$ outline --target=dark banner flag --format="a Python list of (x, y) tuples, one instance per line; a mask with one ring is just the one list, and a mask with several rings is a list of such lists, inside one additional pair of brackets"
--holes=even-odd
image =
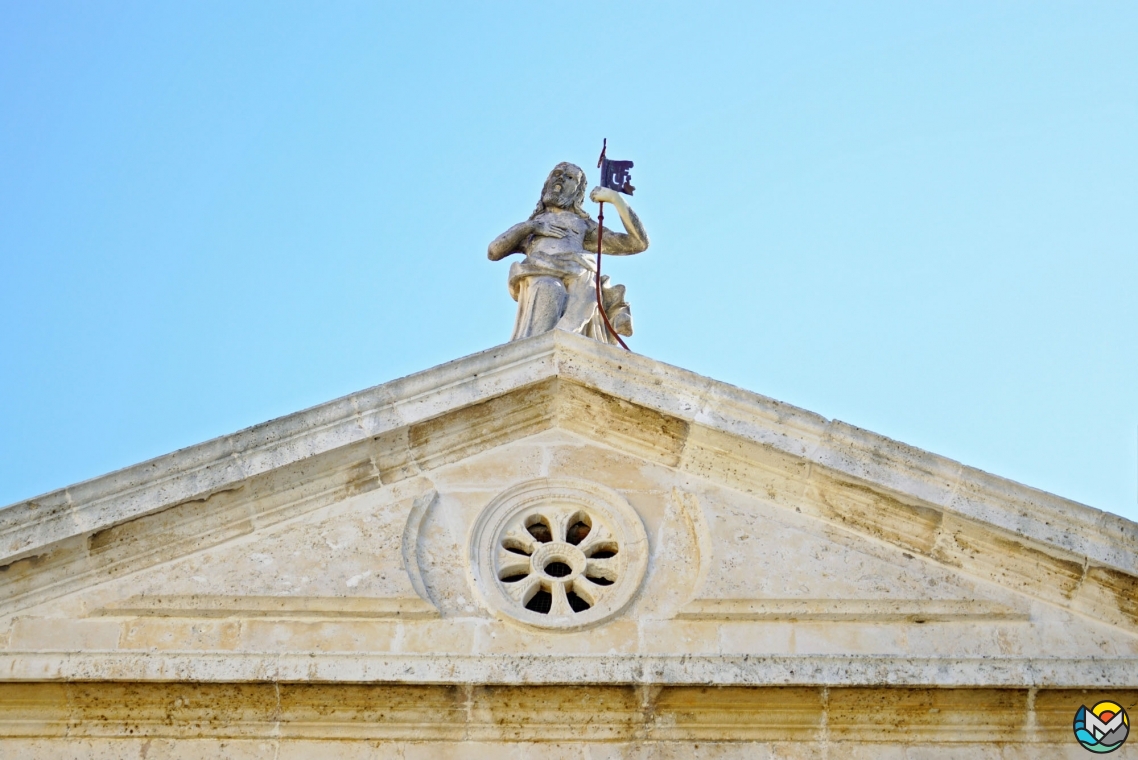
[(631, 183), (630, 171), (635, 164), (631, 161), (616, 161), (601, 157), (601, 186), (632, 196), (635, 188)]

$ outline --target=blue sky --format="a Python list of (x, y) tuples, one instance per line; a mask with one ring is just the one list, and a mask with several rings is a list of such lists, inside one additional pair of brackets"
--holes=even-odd
[(69, 3), (4, 0), (0, 16), (0, 504), (14, 502), (496, 345), (510, 336), (514, 306), (506, 291), (507, 263), (486, 261), (487, 242), (531, 211), (546, 173), (559, 160), (578, 162), (593, 181), (601, 138), (608, 137), (612, 157), (636, 160), (634, 205), (653, 239), (648, 252), (605, 265), (627, 287), (636, 322), (633, 350), (1136, 520), (1138, 511), (1138, 4), (1082, 2), (476, 4), (311, 2)]

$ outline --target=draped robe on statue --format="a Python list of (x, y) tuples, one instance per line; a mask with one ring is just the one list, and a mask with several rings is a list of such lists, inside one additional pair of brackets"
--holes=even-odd
[[(555, 327), (584, 335), (602, 342), (616, 344), (616, 339), (610, 335), (596, 306), (595, 280), (597, 254), (588, 252), (583, 247), (585, 235), (598, 227), (594, 221), (572, 217), (572, 234), (558, 240), (567, 249), (554, 252), (530, 249), (523, 260), (513, 262), (510, 268), (508, 286), (510, 294), (519, 304), (511, 341), (548, 331), (551, 321)], [(602, 276), (602, 301), (611, 321), (615, 321), (618, 313), (624, 311), (630, 321), (629, 305), (624, 301), (625, 289), (623, 285), (611, 285), (607, 276)], [(542, 278), (550, 278), (560, 283), (564, 288), (551, 287)]]

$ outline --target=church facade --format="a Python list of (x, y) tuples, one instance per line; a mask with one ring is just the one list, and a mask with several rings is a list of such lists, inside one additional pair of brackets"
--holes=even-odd
[(0, 510), (0, 757), (25, 758), (885, 758), (1074, 758), (1087, 756), (1072, 730), (1080, 710), (1108, 700), (1138, 715), (1138, 525), (833, 420), (576, 335), (555, 329)]

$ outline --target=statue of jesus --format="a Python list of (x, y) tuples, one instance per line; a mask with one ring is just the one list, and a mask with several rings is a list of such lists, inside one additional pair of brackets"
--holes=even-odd
[[(511, 264), (508, 282), (510, 295), (519, 303), (512, 339), (517, 340), (557, 328), (584, 335), (602, 342), (616, 344), (616, 338), (610, 335), (597, 308), (594, 278), (597, 270), (598, 225), (582, 207), (586, 184), (585, 174), (577, 165), (563, 162), (557, 165), (548, 176), (536, 208), (528, 220), (512, 227), (497, 237), (488, 247), (488, 258), (494, 262), (514, 253), (524, 254), (525, 258)], [(605, 228), (603, 235), (603, 255), (634, 255), (649, 248), (649, 239), (638, 217), (616, 191), (596, 186), (589, 195), (594, 202), (611, 203), (617, 210), (627, 233), (617, 233)], [(632, 336), (632, 320), (623, 285), (612, 285), (606, 275), (601, 277), (603, 307), (614, 330), (621, 335)]]

